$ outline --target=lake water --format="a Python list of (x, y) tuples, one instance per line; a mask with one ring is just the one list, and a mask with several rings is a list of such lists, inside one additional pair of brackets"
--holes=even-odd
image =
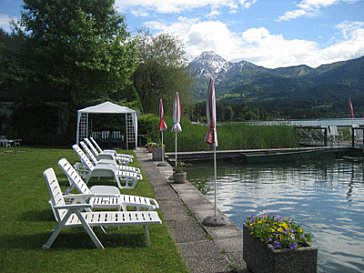
[[(253, 213), (275, 212), (283, 216), (289, 216), (313, 234), (313, 244), (319, 248), (318, 267), (318, 272), (343, 273), (364, 272), (364, 164), (341, 160), (320, 162), (313, 162), (279, 165), (249, 165), (245, 166), (218, 162), (217, 178), (218, 189), (217, 200), (218, 208), (222, 211), (241, 228), (245, 219)], [(213, 162), (206, 163), (195, 163), (187, 168), (189, 181), (206, 179), (210, 189), (206, 197), (214, 203)]]

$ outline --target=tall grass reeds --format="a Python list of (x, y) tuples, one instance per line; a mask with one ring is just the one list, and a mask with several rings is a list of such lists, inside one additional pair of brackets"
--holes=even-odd
[[(241, 123), (223, 123), (218, 125), (217, 130), (219, 146), (219, 150), (252, 149), (286, 148), (297, 147), (298, 140), (299, 140), (294, 128), (290, 126), (280, 125), (273, 125), (267, 126), (253, 125)], [(181, 124), (183, 132), (178, 133), (177, 137), (178, 141), (178, 151), (201, 151), (210, 149), (204, 141), (204, 137), (207, 131), (206, 125), (200, 124), (191, 124), (187, 119), (182, 119)], [(175, 143), (175, 133), (167, 129), (164, 133), (164, 143), (166, 146), (166, 151), (174, 151)], [(166, 119), (170, 128), (173, 123), (172, 119), (168, 118)]]

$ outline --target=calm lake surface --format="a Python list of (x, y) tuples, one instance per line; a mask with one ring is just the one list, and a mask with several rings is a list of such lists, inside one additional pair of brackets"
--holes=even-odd
[[(218, 186), (217, 203), (219, 209), (241, 228), (246, 218), (254, 212), (258, 214), (270, 212), (275, 212), (282, 216), (289, 216), (313, 234), (313, 244), (319, 248), (318, 267), (318, 272), (343, 273), (364, 272), (364, 164), (341, 160), (273, 165), (241, 165), (218, 162), (217, 173), (218, 177), (217, 182)], [(208, 199), (214, 202), (213, 161), (206, 163), (195, 163), (188, 167), (188, 178), (191, 182), (206, 179), (210, 189), (207, 195)]]

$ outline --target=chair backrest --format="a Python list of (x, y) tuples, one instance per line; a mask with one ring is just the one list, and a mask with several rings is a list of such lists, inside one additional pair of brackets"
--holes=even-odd
[(97, 150), (101, 153), (103, 151), (96, 141), (91, 137), (90, 138), (91, 142), (93, 143)]
[(102, 140), (108, 140), (110, 137), (110, 132), (108, 131), (102, 131), (101, 136)]
[(53, 168), (47, 168), (43, 173), (43, 175), (51, 197), (50, 202), (52, 209), (55, 214), (56, 220), (60, 221), (61, 220), (62, 220), (67, 211), (66, 209), (60, 209), (58, 210), (54, 208), (56, 206), (60, 206), (65, 205), (65, 201), (63, 195)]
[(85, 138), (84, 140), (85, 142), (96, 157), (97, 155), (98, 157), (99, 153), (95, 147), (88, 138)]
[(121, 139), (121, 135), (120, 131), (112, 131), (111, 133), (112, 139), (116, 140), (120, 140)]
[(58, 165), (67, 177), (68, 180), (71, 186), (74, 186), (80, 193), (85, 194), (92, 194), (92, 192), (88, 187), (81, 177), (69, 162), (64, 158), (62, 158), (62, 159), (58, 161)]
[(94, 166), (91, 162), (87, 157), (85, 154), (77, 144), (74, 144), (72, 147), (75, 152), (76, 152), (84, 166), (90, 171), (93, 171), (94, 167)]
[(83, 141), (80, 141), (80, 145), (81, 145), (83, 149), (86, 153), (88, 157), (94, 164), (95, 166), (98, 162), (98, 160), (96, 158), (87, 146)]

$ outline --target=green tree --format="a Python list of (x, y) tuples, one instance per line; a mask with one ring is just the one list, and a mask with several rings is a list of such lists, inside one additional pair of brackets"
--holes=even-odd
[(136, 59), (136, 53), (135, 46), (126, 30), (126, 26), (123, 17), (118, 15), (113, 6), (115, 0), (24, 0), (22, 15), (20, 21), (15, 25), (15, 29), (25, 40), (27, 56), (23, 56), (23, 67), (31, 67), (33, 72), (22, 79), (22, 84), (38, 87), (49, 90), (59, 90), (70, 95), (73, 104), (80, 104), (102, 97), (108, 97), (131, 84), (131, 76), (135, 69)]
[(225, 121), (229, 121), (233, 120), (234, 113), (232, 107), (229, 105), (225, 107), (224, 112), (224, 119)]
[(138, 66), (133, 76), (134, 85), (139, 95), (143, 108), (146, 113), (158, 113), (159, 98), (162, 98), (164, 103), (165, 111), (168, 115), (168, 109), (172, 109), (173, 99), (176, 92), (179, 92), (182, 107), (186, 110), (190, 107), (191, 101), (192, 79), (187, 72), (186, 67), (186, 63), (184, 57), (184, 51), (182, 42), (177, 38), (172, 35), (163, 33), (153, 37), (148, 31), (140, 31), (135, 40), (137, 44), (139, 60)]

